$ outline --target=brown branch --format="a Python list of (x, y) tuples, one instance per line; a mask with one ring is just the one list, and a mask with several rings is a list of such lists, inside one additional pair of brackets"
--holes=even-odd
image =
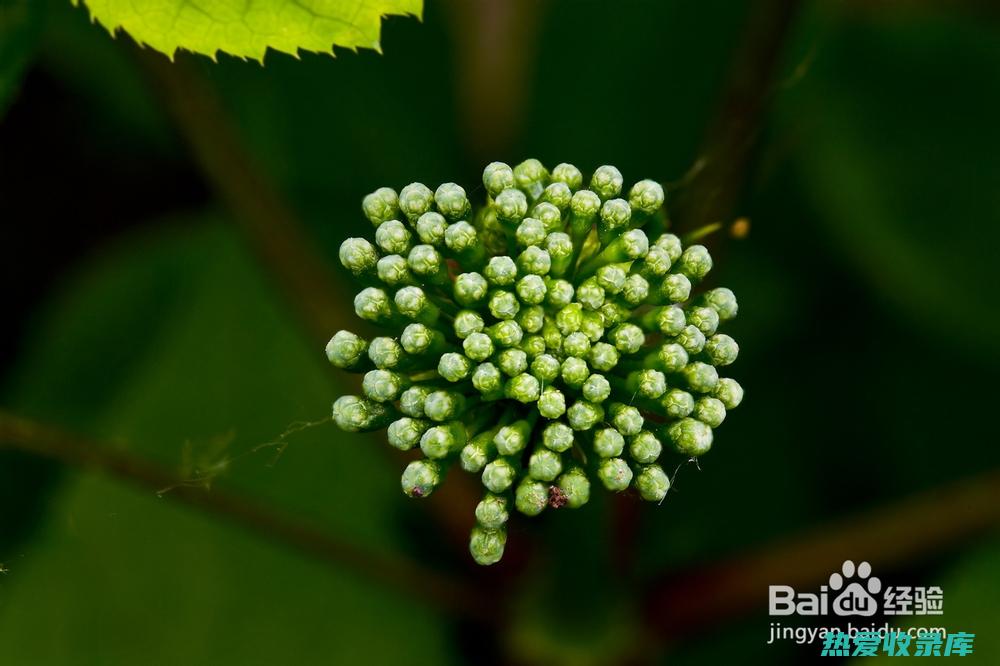
[(760, 0), (750, 6), (747, 24), (741, 40), (734, 52), (727, 80), (716, 112), (708, 127), (696, 160), (671, 206), (671, 218), (678, 229), (686, 232), (708, 224), (725, 221), (730, 216), (743, 188), (749, 159), (759, 134), (764, 114), (774, 88), (773, 84), (785, 42), (800, 8), (801, 0)]
[(803, 535), (766, 546), (759, 551), (693, 570), (687, 570), (665, 577), (653, 584), (646, 609), (650, 632), (661, 639), (702, 629), (739, 614), (766, 609), (768, 585), (779, 584), (807, 587), (820, 584), (847, 559), (863, 559), (884, 570), (913, 562), (961, 543), (1000, 525), (1000, 469), (981, 476), (929, 491), (857, 517), (844, 519)]
[[(144, 50), (138, 52), (142, 64), (149, 73), (177, 130), (186, 142), (197, 166), (208, 183), (231, 212), (234, 221), (265, 269), (278, 286), (317, 348), (317, 359), (323, 359), (320, 350), (334, 333), (356, 321), (350, 299), (322, 255), (313, 248), (308, 232), (258, 165), (232, 127), (231, 120), (214, 90), (180, 58), (172, 63), (159, 54)], [(478, 491), (467, 478), (454, 476), (439, 493), (453, 497), (451, 502), (436, 501), (430, 508), (446, 539), (461, 552), (465, 551)]]
[(452, 613), (484, 618), (489, 617), (478, 594), (463, 583), (395, 555), (372, 551), (340, 539), (297, 519), (257, 504), (250, 499), (216, 489), (208, 490), (185, 485), (183, 480), (151, 463), (115, 449), (0, 410), (0, 448), (11, 448), (48, 458), (66, 465), (94, 470), (153, 493), (165, 488), (173, 488), (165, 497), (196, 508), (237, 525), (271, 542), (283, 542), (340, 570), (349, 571)]

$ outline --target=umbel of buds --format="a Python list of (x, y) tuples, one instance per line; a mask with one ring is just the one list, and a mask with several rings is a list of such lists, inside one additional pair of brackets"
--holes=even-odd
[(480, 477), (484, 490), (469, 543), (473, 559), (484, 565), (499, 561), (505, 548), (507, 518), (515, 510), (532, 517), (546, 510), (579, 507), (588, 501), (593, 481), (615, 493), (632, 488), (644, 500), (660, 502), (671, 486), (660, 457), (668, 449), (686, 458), (704, 455), (713, 445), (713, 432), (742, 400), (742, 386), (718, 372), (736, 360), (739, 345), (719, 328), (738, 314), (734, 293), (727, 288), (697, 289), (714, 265), (706, 247), (687, 245), (666, 230), (663, 188), (645, 179), (624, 190), (622, 174), (613, 166), (600, 166), (587, 181), (576, 166), (561, 163), (550, 171), (531, 158), (513, 168), (497, 161), (484, 169), (485, 205), (475, 210), (461, 185), (446, 183), (433, 190), (417, 182), (396, 191), (385, 186), (364, 197), (362, 210), (374, 227), (374, 239), (348, 238), (340, 247), (340, 261), (364, 286), (354, 299), (356, 315), (386, 331), (369, 340), (342, 329), (325, 348), (329, 361), (338, 368), (363, 373), (362, 396), (342, 396), (332, 405), (337, 426), (352, 432), (386, 429), (390, 446), (421, 453), (402, 471), (402, 491), (412, 497), (427, 497), (455, 467)]

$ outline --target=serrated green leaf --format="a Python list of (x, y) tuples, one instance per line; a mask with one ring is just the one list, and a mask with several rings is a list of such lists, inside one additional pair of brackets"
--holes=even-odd
[(137, 41), (172, 57), (179, 48), (214, 58), (218, 52), (262, 61), (268, 48), (294, 55), (301, 50), (331, 53), (334, 46), (352, 49), (363, 48), (379, 49), (382, 16), (410, 14), (420, 18), (423, 0), (148, 0), (141, 2), (130, 0), (83, 0), (93, 18), (114, 33), (121, 29)]

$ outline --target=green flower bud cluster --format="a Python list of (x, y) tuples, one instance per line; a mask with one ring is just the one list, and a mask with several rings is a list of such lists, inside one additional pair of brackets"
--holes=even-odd
[(666, 449), (687, 457), (703, 456), (712, 446), (714, 430), (742, 400), (743, 388), (718, 372), (735, 361), (740, 347), (719, 328), (737, 315), (737, 300), (728, 288), (699, 289), (713, 265), (704, 245), (685, 245), (671, 232), (649, 237), (645, 229), (666, 229), (663, 187), (646, 179), (627, 188), (619, 169), (602, 165), (587, 179), (574, 165), (560, 164), (550, 170), (533, 158), (514, 167), (496, 161), (483, 170), (486, 204), (475, 209), (460, 184), (446, 183), (434, 190), (417, 182), (396, 191), (384, 186), (364, 198), (362, 209), (375, 228), (374, 239), (348, 238), (340, 248), (340, 262), (365, 286), (353, 300), (357, 316), (386, 330), (383, 336), (367, 340), (348, 331), (338, 331), (327, 345), (327, 357), (335, 367), (363, 374), (361, 396), (343, 396), (332, 405), (335, 422), (347, 432), (386, 429), (389, 443), (398, 450), (420, 452), (401, 474), (402, 491), (413, 498), (430, 496), (451, 468), (478, 475), (484, 488), (470, 540), (470, 553), (479, 564), (495, 564), (504, 552), (508, 517), (514, 510), (533, 517), (546, 510), (581, 507), (588, 501), (593, 481), (616, 493), (631, 488), (644, 500), (661, 502), (671, 486), (662, 458)]

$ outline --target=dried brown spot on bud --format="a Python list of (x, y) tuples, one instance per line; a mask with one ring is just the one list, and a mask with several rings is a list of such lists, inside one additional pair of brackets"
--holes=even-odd
[(556, 509), (560, 508), (566, 505), (568, 500), (567, 496), (561, 488), (555, 485), (551, 485), (548, 490), (549, 497), (548, 499), (548, 503), (551, 508)]

